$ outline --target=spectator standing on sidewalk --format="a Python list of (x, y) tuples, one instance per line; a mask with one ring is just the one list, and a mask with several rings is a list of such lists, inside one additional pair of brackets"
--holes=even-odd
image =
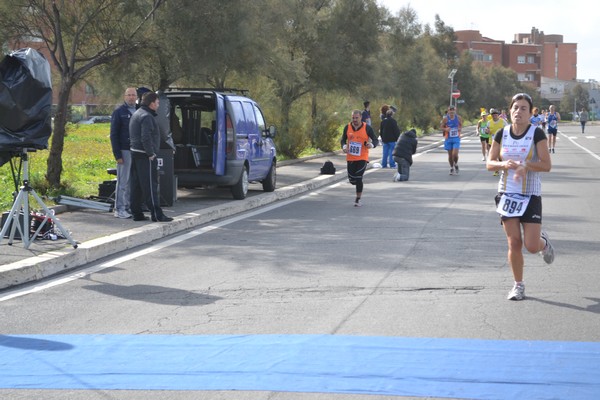
[[(390, 108), (390, 106), (386, 104), (385, 104), (381, 106), (380, 111), (380, 132), (381, 130), (381, 123), (383, 123), (383, 121), (387, 116), (387, 112)], [(382, 143), (381, 136), (379, 136), (378, 139), (379, 143)]]
[(512, 270), (514, 285), (507, 296), (508, 300), (522, 300), (525, 296), (525, 289), (523, 280), (524, 260), (522, 249), (523, 245), (531, 253), (541, 253), (545, 262), (550, 265), (554, 260), (554, 249), (546, 232), (542, 230), (541, 172), (548, 172), (551, 168), (551, 160), (548, 150), (546, 136), (541, 128), (533, 126), (530, 122), (531, 112), (533, 105), (531, 97), (523, 92), (513, 96), (510, 107), (511, 123), (495, 134), (487, 164), (488, 171), (501, 171), (498, 187), (498, 193), (495, 198), (496, 206), (508, 241), (508, 260)]
[(380, 113), (380, 120), (382, 121), (386, 118), (387, 112), (389, 109), (390, 108), (389, 105), (385, 104), (381, 106)]
[(456, 114), (455, 107), (451, 105), (448, 110), (441, 123), (440, 128), (443, 132), (445, 140), (444, 143), (444, 147), (448, 154), (448, 161), (450, 165), (450, 175), (458, 175), (459, 171), (458, 163), (462, 126), (462, 118)]
[(397, 141), (397, 142), (393, 151), (393, 155), (398, 167), (398, 171), (394, 177), (394, 181), (409, 181), (410, 169), (413, 163), (412, 155), (416, 153), (418, 143), (417, 138), (416, 131), (412, 129), (402, 134)]
[(368, 100), (363, 103), (364, 107), (364, 109), (361, 114), (361, 118), (362, 122), (365, 122), (368, 126), (372, 126), (372, 122), (370, 110), (370, 103)]
[(555, 105), (550, 105), (549, 110), (547, 116), (547, 120), (548, 128), (547, 128), (549, 136), (548, 148), (551, 153), (555, 153), (555, 148), (556, 138), (558, 130), (558, 124), (561, 120), (560, 114), (555, 110)]
[(383, 147), (382, 168), (387, 168), (388, 162), (390, 167), (391, 168), (396, 168), (396, 164), (393, 157), (393, 153), (396, 143), (400, 136), (400, 130), (396, 121), (393, 117), (395, 111), (394, 107), (390, 107), (386, 112), (386, 117), (382, 122), (380, 126), (380, 135)]
[(369, 160), (369, 149), (377, 146), (378, 141), (372, 128), (364, 122), (361, 121), (362, 114), (360, 110), (353, 110), (351, 118), (351, 122), (347, 125), (344, 128), (341, 140), (342, 151), (346, 153), (348, 177), (350, 183), (356, 187), (356, 196), (354, 206), (358, 207), (362, 206), (361, 200), (363, 189), (363, 176)]
[(155, 222), (168, 222), (174, 219), (166, 216), (160, 206), (158, 191), (158, 164), (157, 155), (160, 149), (161, 135), (156, 117), (156, 112), (159, 107), (159, 99), (157, 94), (153, 92), (147, 92), (142, 95), (141, 106), (133, 115), (130, 122), (130, 134), (132, 158), (132, 165), (130, 182), (131, 186), (131, 211), (134, 221), (142, 221), (147, 220), (142, 211), (142, 204), (145, 203), (151, 213), (151, 219)]
[(584, 108), (583, 107), (579, 115), (580, 125), (581, 123), (582, 134), (586, 133), (585, 132), (585, 127), (586, 123), (589, 119), (589, 115), (588, 111)]
[(114, 216), (118, 218), (130, 218), (130, 196), (129, 183), (131, 164), (129, 125), (130, 119), (136, 110), (137, 90), (131, 86), (125, 89), (124, 98), (124, 103), (114, 110), (111, 117), (110, 138), (113, 155), (117, 163), (117, 182), (115, 194)]

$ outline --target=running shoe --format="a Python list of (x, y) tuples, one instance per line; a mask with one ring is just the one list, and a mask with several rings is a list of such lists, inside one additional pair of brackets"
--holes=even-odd
[(497, 171), (495, 171), (493, 175), (494, 176), (499, 176), (499, 172)]
[(482, 157), (482, 161), (486, 161), (486, 157)]
[(454, 165), (456, 175), (460, 174), (459, 173), (459, 167), (456, 163), (455, 166)]
[(361, 207), (362, 205), (361, 201), (360, 199), (356, 199), (355, 204), (354, 202), (354, 207)]
[(542, 229), (541, 236), (546, 242), (546, 246), (545, 247), (540, 253), (543, 257), (544, 261), (548, 264), (552, 264), (554, 260), (554, 249), (552, 244), (546, 231)]
[(451, 167), (449, 175), (455, 175), (455, 171), (453, 167), (452, 169)]
[(522, 300), (525, 298), (525, 288), (523, 283), (519, 284), (515, 284), (513, 287), (509, 292), (507, 298), (509, 300), (513, 300), (517, 301)]

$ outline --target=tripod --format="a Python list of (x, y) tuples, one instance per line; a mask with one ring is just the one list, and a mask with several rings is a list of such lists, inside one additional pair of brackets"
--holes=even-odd
[[(28, 158), (27, 149), (23, 149), (20, 155), (20, 160), (23, 172), (23, 186), (21, 186), (10, 211), (0, 232), (0, 243), (10, 228), (10, 232), (8, 235), (8, 245), (12, 245), (16, 232), (18, 231), (25, 248), (28, 249), (30, 245), (38, 235), (46, 224), (54, 223), (61, 233), (71, 244), (76, 250), (77, 244), (71, 237), (69, 233), (60, 223), (54, 215), (54, 212), (49, 209), (29, 184), (28, 177), (29, 172), (28, 167)], [(40, 207), (44, 210), (43, 219), (33, 234), (30, 231), (30, 222), (29, 195), (32, 195)], [(13, 177), (15, 180), (15, 187), (18, 186), (19, 176), (15, 177), (13, 172)], [(22, 169), (20, 165), (19, 171)]]

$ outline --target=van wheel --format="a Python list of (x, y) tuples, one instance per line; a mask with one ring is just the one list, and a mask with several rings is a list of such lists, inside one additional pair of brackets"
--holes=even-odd
[(242, 200), (246, 198), (248, 190), (249, 185), (247, 168), (244, 167), (238, 181), (235, 185), (231, 187), (231, 191), (234, 199), (238, 200)]
[(275, 162), (273, 162), (270, 169), (268, 174), (262, 182), (263, 190), (266, 192), (272, 192), (275, 190), (276, 186), (276, 166)]

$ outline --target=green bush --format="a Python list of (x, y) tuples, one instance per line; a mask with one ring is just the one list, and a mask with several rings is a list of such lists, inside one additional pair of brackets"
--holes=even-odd
[(332, 113), (327, 114), (323, 113), (319, 113), (315, 121), (313, 136), (313, 147), (325, 152), (329, 152), (340, 149), (340, 138), (341, 136), (340, 127), (343, 123), (339, 115)]
[(307, 127), (305, 125), (296, 123), (290, 121), (290, 128), (288, 132), (282, 132), (275, 138), (277, 151), (283, 158), (292, 159), (296, 158), (310, 145), (310, 140)]

